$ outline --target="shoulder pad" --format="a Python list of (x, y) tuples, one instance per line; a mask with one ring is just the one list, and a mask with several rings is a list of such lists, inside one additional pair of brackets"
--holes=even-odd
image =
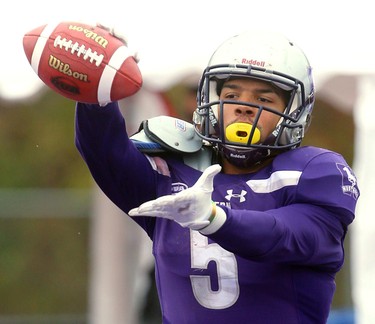
[(148, 153), (166, 152), (167, 151), (183, 153), (193, 153), (199, 151), (202, 146), (202, 140), (196, 133), (193, 125), (183, 120), (168, 116), (157, 116), (144, 121), (142, 123), (140, 127), (139, 132), (130, 137), (130, 138), (141, 151)]

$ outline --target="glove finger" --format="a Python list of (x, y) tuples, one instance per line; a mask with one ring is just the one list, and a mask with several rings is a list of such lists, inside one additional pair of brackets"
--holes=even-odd
[(128, 44), (128, 39), (124, 34), (124, 33), (119, 30), (117, 29), (119, 28), (113, 27), (112, 30), (112, 34), (124, 42), (125, 46), (129, 45)]
[(96, 25), (96, 26), (105, 30), (106, 30), (111, 33), (112, 28), (110, 27), (105, 23), (101, 22), (97, 22)]
[(128, 212), (129, 217), (130, 216), (143, 216), (139, 214), (138, 209), (139, 208), (134, 208), (132, 209)]
[[(97, 21), (96, 26), (107, 31), (111, 34), (119, 39), (123, 42), (125, 46), (128, 46), (128, 40), (124, 33), (119, 30), (115, 27), (103, 22), (98, 22)], [(139, 56), (138, 55), (137, 52), (134, 56), (135, 57)], [(139, 59), (138, 60), (139, 62)]]
[[(143, 215), (156, 216), (161, 212), (167, 209), (171, 209), (174, 205), (174, 196), (166, 195), (168, 196), (159, 197), (158, 199), (154, 200), (148, 201), (142, 204), (137, 208), (131, 210), (132, 214)], [(130, 213), (129, 211), (129, 215), (132, 216)]]
[(154, 200), (150, 201), (148, 201), (142, 204), (137, 208), (130, 210), (128, 214), (131, 216), (141, 216), (146, 215), (148, 211), (153, 209), (153, 206)]
[(200, 187), (204, 190), (213, 192), (213, 180), (216, 175), (221, 171), (221, 167), (218, 163), (213, 165), (209, 166), (203, 173), (196, 183), (193, 187)]
[(151, 203), (150, 206), (141, 206), (137, 208), (131, 209), (128, 213), (129, 216), (162, 216), (162, 211), (158, 210), (157, 208), (153, 208)]

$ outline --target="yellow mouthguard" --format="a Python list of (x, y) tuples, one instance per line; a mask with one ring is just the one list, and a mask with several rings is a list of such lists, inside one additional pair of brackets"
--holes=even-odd
[[(251, 124), (245, 123), (235, 123), (228, 126), (227, 125), (226, 132), (226, 138), (230, 141), (236, 143), (246, 144), (248, 142), (249, 138), (251, 132), (253, 127)], [(251, 144), (255, 144), (259, 142), (260, 138), (260, 132), (258, 128), (255, 128), (253, 136), (251, 142)]]

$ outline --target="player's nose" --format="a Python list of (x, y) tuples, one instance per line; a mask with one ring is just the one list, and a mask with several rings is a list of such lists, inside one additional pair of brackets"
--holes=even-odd
[(259, 110), (255, 107), (244, 105), (240, 105), (236, 106), (234, 111), (236, 116), (239, 117), (244, 120), (253, 119), (256, 115), (258, 111)]

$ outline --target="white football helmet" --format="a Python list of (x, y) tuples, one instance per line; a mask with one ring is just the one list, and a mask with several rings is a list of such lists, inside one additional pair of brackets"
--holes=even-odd
[[(238, 166), (250, 166), (260, 162), (282, 151), (292, 149), (299, 146), (309, 125), (315, 99), (315, 91), (311, 67), (304, 53), (298, 47), (285, 37), (277, 33), (265, 31), (248, 31), (233, 37), (224, 42), (213, 54), (207, 67), (204, 71), (199, 83), (197, 97), (198, 105), (193, 117), (193, 121), (197, 134), (203, 139), (209, 142), (232, 163)], [(227, 130), (222, 127), (223, 121), (219, 119), (223, 114), (224, 105), (239, 103), (228, 100), (218, 100), (223, 82), (234, 77), (248, 77), (272, 83), (288, 93), (290, 99), (282, 114), (268, 107), (241, 102), (241, 105), (247, 105), (258, 109), (257, 115), (254, 120), (252, 127), (242, 129), (240, 133), (248, 132), (245, 141), (235, 141), (236, 136), (228, 136)], [(264, 142), (258, 142), (255, 137), (259, 138), (257, 131), (257, 123), (263, 111), (271, 111), (279, 116), (279, 122), (270, 136)]]

